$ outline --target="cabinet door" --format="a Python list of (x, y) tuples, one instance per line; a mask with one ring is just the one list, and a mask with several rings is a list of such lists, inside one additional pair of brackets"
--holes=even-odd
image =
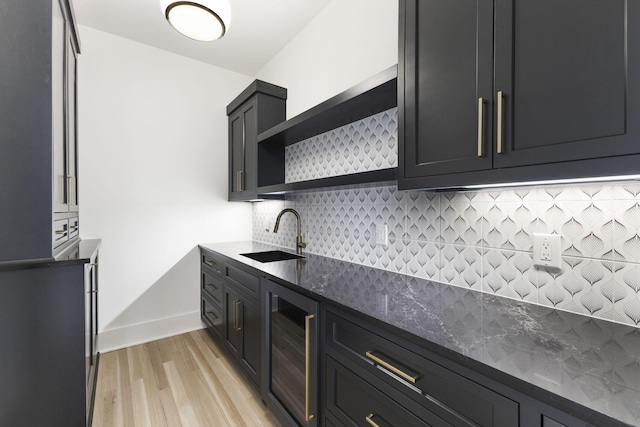
[(225, 318), (224, 333), (225, 343), (228, 349), (238, 358), (241, 351), (242, 339), (240, 322), (241, 308), (242, 300), (238, 293), (234, 291), (231, 287), (227, 286), (224, 289), (224, 314)]
[(640, 113), (640, 6), (635, 1), (615, 0), (496, 0), (495, 96), (502, 92), (502, 109), (496, 97), (496, 151), (494, 167), (540, 164), (639, 153), (640, 123), (636, 119)]
[(77, 54), (72, 42), (72, 38), (68, 36), (67, 43), (67, 57), (66, 96), (67, 102), (66, 106), (67, 124), (66, 138), (67, 168), (66, 182), (67, 188), (67, 202), (70, 211), (77, 212), (78, 208), (77, 145)]
[(52, 0), (52, 46), (51, 67), (52, 111), (52, 124), (53, 188), (53, 212), (67, 212), (66, 178), (67, 174), (66, 166), (65, 119), (65, 54), (67, 43), (67, 27), (65, 21), (63, 8), (59, 0)]
[(259, 305), (246, 299), (242, 299), (239, 308), (239, 322), (242, 333), (241, 362), (245, 370), (258, 386), (260, 382), (262, 348), (261, 347), (261, 314)]
[(404, 126), (400, 125), (400, 179), (468, 171), (490, 169), (492, 165), (491, 141), (493, 33), (493, 0), (487, 0), (406, 0), (401, 3), (401, 41), (399, 77), (400, 81), (399, 101), (400, 121)]
[(229, 137), (230, 165), (230, 175), (229, 179), (230, 187), (230, 198), (237, 199), (247, 194), (247, 199), (255, 197), (256, 181), (257, 124), (256, 101), (257, 100), (253, 99), (243, 106), (235, 113), (229, 117)]

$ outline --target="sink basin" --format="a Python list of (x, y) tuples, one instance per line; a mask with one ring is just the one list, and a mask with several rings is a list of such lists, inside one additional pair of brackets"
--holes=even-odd
[(272, 251), (258, 252), (251, 253), (239, 254), (241, 255), (263, 263), (295, 259), (304, 258), (303, 256), (277, 250)]

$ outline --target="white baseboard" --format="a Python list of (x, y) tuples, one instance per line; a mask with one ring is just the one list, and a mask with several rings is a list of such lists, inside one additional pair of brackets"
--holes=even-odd
[(100, 352), (108, 352), (180, 334), (204, 328), (200, 316), (200, 311), (193, 312), (167, 318), (159, 319), (146, 322), (108, 330), (100, 331), (98, 337), (98, 346)]

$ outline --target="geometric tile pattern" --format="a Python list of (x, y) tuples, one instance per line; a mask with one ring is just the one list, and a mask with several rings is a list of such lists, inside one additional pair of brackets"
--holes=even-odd
[(289, 183), (375, 170), (397, 167), (397, 106), (393, 108), (302, 141), (285, 148), (285, 182)]
[[(287, 196), (287, 200), (255, 203), (253, 210), (253, 240), (294, 248), (295, 222), (292, 215), (284, 215), (279, 233), (272, 232), (276, 214), (285, 207), (293, 207), (300, 213), (308, 252), (514, 299), (640, 327), (640, 183), (631, 183), (513, 188), (487, 191), (432, 192), (400, 191), (391, 186), (305, 192)], [(532, 233), (559, 233), (562, 237), (563, 268), (560, 272), (534, 267), (532, 256)], [(387, 224), (389, 232), (389, 244), (385, 247), (374, 244), (376, 224)]]

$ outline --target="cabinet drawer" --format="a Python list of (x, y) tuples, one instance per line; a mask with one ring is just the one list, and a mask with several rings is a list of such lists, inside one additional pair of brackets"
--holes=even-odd
[(444, 427), (453, 427), (453, 425), (426, 411), (418, 417), (377, 389), (372, 385), (330, 357), (326, 357), (326, 409), (340, 420), (342, 425), (359, 426), (374, 425), (381, 426)]
[(225, 265), (222, 261), (215, 257), (207, 253), (203, 252), (201, 256), (201, 261), (203, 266), (209, 269), (218, 274), (223, 275), (225, 274)]
[(226, 275), (229, 281), (235, 285), (242, 292), (248, 296), (257, 300), (259, 299), (259, 278), (234, 267), (230, 266), (226, 266)]
[(220, 307), (212, 302), (207, 296), (201, 296), (201, 317), (204, 322), (216, 333), (221, 335), (223, 331), (223, 320), (222, 311)]
[(69, 240), (69, 224), (68, 219), (62, 219), (58, 220), (54, 220), (53, 223), (52, 233), (53, 247), (55, 248), (61, 245)]
[(364, 368), (368, 372), (382, 379), (415, 401), (447, 420), (456, 420), (455, 425), (491, 427), (518, 427), (518, 404), (473, 381), (466, 378), (420, 354), (417, 354), (401, 345), (402, 341), (395, 339), (394, 341), (332, 313), (327, 311), (326, 324), (326, 343), (328, 352), (338, 358), (343, 357)]
[(211, 273), (204, 269), (203, 269), (201, 273), (201, 291), (209, 296), (218, 306), (222, 306), (223, 292), (223, 281), (222, 277), (215, 274)]

